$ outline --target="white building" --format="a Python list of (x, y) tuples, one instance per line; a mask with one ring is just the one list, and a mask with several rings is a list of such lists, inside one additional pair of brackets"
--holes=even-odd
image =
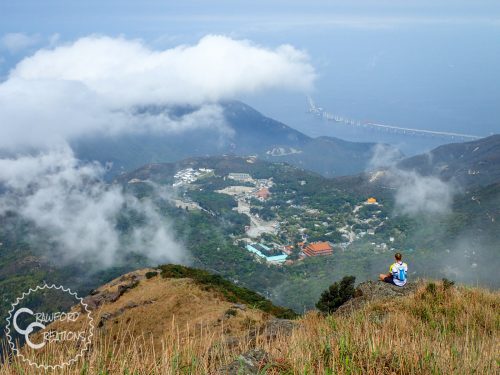
[(229, 173), (228, 178), (238, 181), (252, 181), (252, 178), (250, 174), (246, 173)]

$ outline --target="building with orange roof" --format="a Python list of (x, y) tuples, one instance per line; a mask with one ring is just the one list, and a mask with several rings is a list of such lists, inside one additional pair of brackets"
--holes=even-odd
[(329, 243), (327, 242), (313, 242), (315, 243), (310, 243), (306, 245), (303, 249), (304, 254), (311, 257), (313, 256), (328, 255), (332, 255), (333, 253), (333, 249)]
[(376, 204), (377, 202), (376, 198), (372, 197), (371, 197), (367, 199), (366, 203), (371, 204)]
[(264, 187), (260, 189), (260, 190), (256, 192), (256, 196), (264, 200), (268, 198), (269, 198), (270, 193), (268, 189), (269, 188)]

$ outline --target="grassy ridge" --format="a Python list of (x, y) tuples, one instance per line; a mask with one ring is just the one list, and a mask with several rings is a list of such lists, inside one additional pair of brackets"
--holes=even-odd
[(161, 276), (165, 278), (189, 278), (202, 285), (208, 290), (212, 290), (222, 294), (225, 300), (236, 303), (243, 303), (258, 308), (279, 318), (293, 319), (298, 316), (293, 310), (277, 306), (257, 293), (249, 289), (237, 286), (219, 275), (212, 274), (206, 271), (173, 264), (160, 265)]
[(462, 287), (452, 287), (448, 284), (431, 282), (421, 288), (411, 297), (381, 301), (370, 304), (349, 316), (331, 316), (323, 318), (311, 313), (303, 318), (303, 329), (289, 341), (289, 349), (284, 359), (288, 373), (297, 373), (299, 368), (307, 369), (306, 373), (327, 374), (484, 374), (499, 373), (498, 347), (500, 328), (500, 294), (478, 289)]
[[(500, 370), (498, 351), (500, 327), (500, 293), (474, 288), (456, 287), (439, 282), (424, 285), (409, 297), (379, 301), (367, 305), (352, 315), (334, 315), (326, 317), (312, 312), (297, 320), (298, 325), (289, 336), (279, 334), (274, 341), (259, 336), (253, 341), (243, 341), (235, 345), (228, 345), (222, 329), (216, 332), (203, 331), (202, 335), (188, 335), (179, 340), (179, 333), (183, 327), (174, 327), (164, 332), (164, 350), (155, 352), (146, 334), (139, 337), (131, 337), (125, 323), (122, 333), (112, 338), (103, 331), (94, 340), (92, 350), (77, 364), (65, 370), (61, 374), (211, 374), (221, 367), (252, 347), (259, 347), (269, 353), (270, 361), (262, 367), (261, 374), (486, 374), (495, 374)], [(0, 369), (0, 375), (24, 373), (33, 373), (30, 367), (15, 357), (12, 362), (6, 362)], [(164, 267), (165, 275), (171, 277), (182, 277), (193, 270), (173, 267)], [(198, 278), (202, 281), (206, 276), (199, 273)], [(59, 353), (52, 353), (56, 359)], [(214, 285), (207, 281), (199, 282)]]

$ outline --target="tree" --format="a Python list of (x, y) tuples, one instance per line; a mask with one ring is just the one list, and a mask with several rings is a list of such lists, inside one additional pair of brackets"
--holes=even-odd
[(297, 244), (293, 246), (291, 254), (288, 257), (289, 260), (295, 260), (299, 259), (299, 255), (301, 250), (299, 246)]
[(326, 314), (330, 314), (335, 311), (343, 304), (354, 296), (355, 289), (354, 288), (355, 280), (355, 276), (344, 276), (340, 282), (336, 282), (323, 292), (316, 306), (320, 311)]

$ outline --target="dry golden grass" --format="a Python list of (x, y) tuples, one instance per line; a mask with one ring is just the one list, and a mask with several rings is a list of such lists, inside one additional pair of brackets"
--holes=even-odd
[(237, 335), (246, 330), (249, 323), (257, 324), (267, 319), (268, 315), (257, 309), (238, 310), (236, 316), (224, 322), (219, 321), (227, 311), (232, 308), (233, 303), (224, 301), (222, 297), (211, 291), (204, 290), (189, 279), (164, 279), (159, 276), (148, 280), (142, 280), (138, 286), (125, 293), (119, 300), (112, 304), (105, 304), (96, 315), (97, 323), (103, 314), (112, 313), (127, 306), (131, 302), (138, 304), (139, 306), (125, 310), (120, 316), (107, 322), (104, 328), (106, 334), (115, 337), (120, 337), (121, 330), (116, 322), (126, 324), (128, 334), (136, 338), (144, 335), (153, 337), (156, 350), (160, 350), (163, 333), (172, 330), (173, 325), (181, 337), (193, 334), (198, 335), (207, 330), (218, 330), (222, 328), (225, 333)]
[[(499, 374), (500, 293), (464, 287), (444, 288), (441, 283), (423, 285), (412, 297), (375, 302), (368, 305), (351, 315), (324, 317), (311, 312), (299, 320), (299, 325), (290, 336), (280, 335), (270, 343), (262, 335), (252, 343), (248, 338), (231, 348), (224, 342), (227, 336), (223, 324), (218, 327), (190, 326), (171, 320), (169, 329), (165, 329), (161, 338), (161, 348), (154, 344), (159, 337), (152, 337), (145, 333), (137, 336), (135, 329), (121, 322), (116, 329), (114, 337), (103, 332), (95, 337), (92, 347), (78, 364), (56, 373), (67, 374), (210, 374), (242, 353), (256, 346), (270, 353), (271, 362), (262, 369), (262, 373), (276, 374)], [(15, 357), (11, 362), (5, 363), (0, 370), (0, 374), (31, 374), (38, 373)], [(57, 358), (59, 353), (47, 353)]]

